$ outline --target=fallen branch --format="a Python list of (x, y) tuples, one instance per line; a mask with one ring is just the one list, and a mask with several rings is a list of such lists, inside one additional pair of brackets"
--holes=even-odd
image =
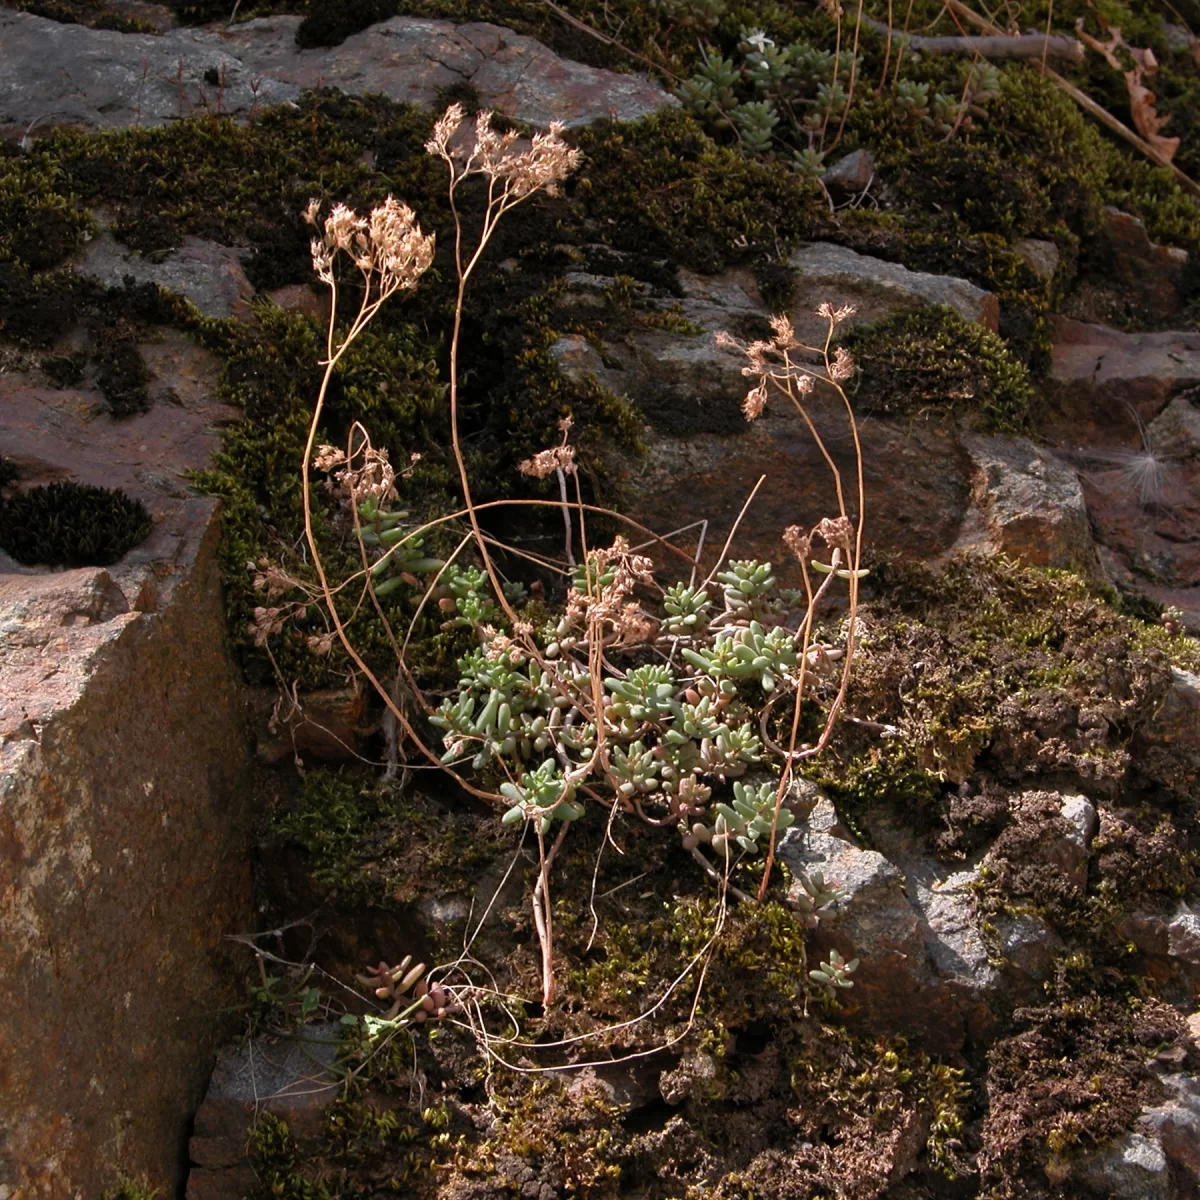
[(864, 17), (863, 24), (906, 45), (911, 49), (930, 56), (938, 56), (962, 53), (979, 55), (989, 59), (1026, 59), (1040, 61), (1044, 58), (1061, 59), (1078, 65), (1084, 61), (1084, 46), (1078, 39), (1063, 35), (1046, 36), (1039, 34), (1009, 36), (1000, 34), (951, 36), (926, 36), (902, 33), (875, 19)]

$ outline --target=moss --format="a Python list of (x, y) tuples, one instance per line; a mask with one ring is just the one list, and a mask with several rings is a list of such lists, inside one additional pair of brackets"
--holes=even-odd
[(348, 37), (376, 23), (397, 15), (400, 8), (399, 0), (310, 0), (304, 20), (297, 29), (296, 44), (302, 48), (339, 45)]
[[(934, 849), (951, 858), (964, 855), (1007, 822), (1006, 806), (996, 798), (1012, 789), (1111, 791), (1125, 778), (1134, 741), (1149, 724), (1169, 685), (1172, 658), (1189, 642), (1122, 616), (1077, 576), (1016, 566), (1004, 560), (954, 559), (942, 570), (876, 563), (873, 573), (878, 596), (864, 610), (864, 625), (848, 702), (850, 715), (899, 727), (902, 736), (883, 740), (844, 724), (814, 777), (833, 794), (845, 816), (858, 819), (875, 807), (906, 814), (906, 821), (927, 832)], [(988, 784), (957, 794), (955, 789), (980, 778)], [(1082, 712), (1090, 714), (1086, 728), (1078, 723)]]
[(452, 813), (420, 796), (405, 796), (398, 787), (328, 770), (309, 770), (295, 804), (276, 818), (270, 829), (270, 839), (279, 844), (298, 846), (305, 853), (311, 878), (324, 891), (337, 893), (340, 905), (398, 906), (427, 891), (443, 896), (468, 889), (480, 867), (487, 864), (508, 840), (497, 823), (481, 822), (476, 814)]
[(1132, 1127), (1143, 1107), (1160, 1096), (1151, 1064), (1155, 1054), (1187, 1037), (1183, 1020), (1173, 1008), (1114, 987), (1111, 978), (1098, 995), (1085, 959), (1061, 962), (1051, 1004), (1016, 1011), (1017, 1031), (995, 1043), (988, 1054), (987, 1086), (992, 1100), (982, 1127), (983, 1194), (997, 1199), (1041, 1194), (1029, 1182), (1040, 1179), (1061, 1186), (1069, 1176), (1072, 1162)]
[(102, 0), (16, 0), (11, 6), (33, 15), (68, 24), (81, 24), (93, 28), (126, 33), (156, 33), (156, 27), (148, 21), (137, 17), (132, 17), (113, 10)]
[(852, 393), (856, 408), (869, 414), (908, 415), (930, 410), (972, 413), (985, 428), (996, 430), (1027, 430), (1034, 393), (1025, 367), (1010, 356), (1003, 341), (982, 326), (966, 322), (947, 306), (930, 306), (904, 312), (846, 336), (843, 341), (859, 366)]
[(828, 210), (816, 185), (801, 178), (782, 163), (766, 163), (745, 157), (734, 148), (718, 145), (687, 111), (669, 110), (631, 125), (596, 124), (583, 132), (579, 143), (588, 161), (574, 189), (586, 217), (603, 231), (613, 246), (643, 259), (667, 258), (669, 262), (712, 273), (734, 263), (782, 258), (803, 238), (828, 227)]
[(6, 143), (0, 150), (0, 263), (15, 262), (32, 271), (41, 271), (58, 264), (78, 247), (93, 228), (93, 222), (78, 198), (72, 191), (69, 178), (54, 154), (37, 151), (25, 155)]
[(59, 566), (104, 566), (112, 564), (149, 535), (153, 524), (143, 504), (118, 490), (73, 483), (56, 483), (19, 492), (0, 504), (0, 546), (20, 563)]
[(97, 384), (114, 416), (123, 417), (147, 410), (150, 404), (147, 387), (150, 377), (137, 344), (136, 327), (126, 320), (118, 320), (109, 325), (92, 331), (90, 354), (98, 368)]

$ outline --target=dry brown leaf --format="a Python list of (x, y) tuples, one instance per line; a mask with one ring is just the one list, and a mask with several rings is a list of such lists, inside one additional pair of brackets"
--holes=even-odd
[[(1142, 138), (1168, 162), (1172, 161), (1180, 145), (1180, 137), (1163, 137), (1159, 131), (1171, 118), (1157, 113), (1155, 108), (1156, 94), (1144, 84), (1144, 77), (1158, 73), (1158, 64), (1151, 49), (1130, 46), (1124, 39), (1118, 26), (1107, 27), (1108, 41), (1103, 43), (1083, 30), (1083, 18), (1078, 18), (1076, 24), (1077, 34), (1087, 45), (1102, 55), (1110, 66), (1122, 72), (1129, 97), (1133, 124)], [(1134, 68), (1127, 71), (1116, 55), (1117, 48), (1124, 48), (1133, 59)], [(1200, 63), (1199, 41), (1193, 41), (1192, 51)]]

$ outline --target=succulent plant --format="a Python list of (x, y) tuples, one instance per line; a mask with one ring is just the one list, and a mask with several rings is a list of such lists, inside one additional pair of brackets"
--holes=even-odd
[(736, 617), (762, 616), (769, 611), (776, 581), (771, 564), (750, 560), (731, 560), (724, 571), (715, 576), (723, 586), (723, 595), (726, 608)]
[(847, 963), (836, 949), (831, 949), (827, 961), (822, 962), (819, 968), (810, 970), (809, 977), (816, 983), (826, 988), (832, 996), (839, 989), (848, 989), (853, 987), (853, 982), (847, 977), (858, 968), (859, 958), (854, 958)]
[(732, 806), (721, 801), (715, 807), (716, 816), (711, 826), (701, 822), (694, 823), (684, 837), (685, 846), (692, 848), (703, 842), (709, 843), (718, 854), (728, 858), (736, 845), (749, 855), (759, 852), (759, 839), (770, 835), (773, 829), (779, 831), (789, 828), (796, 818), (788, 808), (780, 808), (777, 817), (775, 812), (777, 793), (773, 783), (747, 784), (739, 781), (734, 783), (734, 798)]
[(702, 589), (680, 583), (667, 587), (664, 598), (664, 607), (668, 618), (663, 624), (664, 631), (675, 636), (695, 635), (705, 628), (711, 607), (708, 593)]
[(584, 813), (584, 806), (573, 799), (574, 787), (563, 778), (558, 763), (548, 758), (535, 771), (522, 773), (519, 783), (506, 782), (500, 786), (500, 793), (514, 803), (501, 820), (510, 825), (525, 819), (538, 821), (540, 833), (545, 836), (554, 821), (570, 822), (579, 819)]

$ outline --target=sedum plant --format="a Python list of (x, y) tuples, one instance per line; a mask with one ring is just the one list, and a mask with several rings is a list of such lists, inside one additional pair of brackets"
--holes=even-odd
[[(791, 525), (782, 537), (804, 583), (801, 591), (782, 590), (771, 563), (721, 557), (707, 574), (687, 553), (688, 578), (661, 585), (656, 562), (622, 535), (603, 547), (589, 542), (568, 418), (560, 424), (558, 442), (520, 465), (531, 478), (556, 482), (566, 541), (558, 564), (565, 591), (559, 603), (532, 602), (519, 582), (503, 578), (474, 502), (458, 429), (458, 351), (465, 289), (499, 223), (511, 209), (539, 192), (553, 192), (579, 161), (555, 125), (526, 144), (492, 129), (490, 113), (479, 113), (471, 136), (456, 104), (437, 123), (426, 150), (445, 164), (456, 235), (451, 256), (459, 287), (449, 353), (450, 446), (462, 493), (462, 510), (418, 525), (394, 507), (396, 471), (359, 425), (351, 429), (344, 451), (318, 442), (324, 398), (341, 357), (390, 296), (413, 289), (433, 259), (433, 239), (423, 234), (412, 211), (391, 198), (364, 218), (339, 205), (321, 223), (315, 201), (306, 215), (319, 231), (312, 244), (314, 268), (333, 294), (327, 360), (302, 466), (306, 540), (329, 626), (323, 649), (335, 638), (386, 706), (396, 747), (403, 743), (533, 836), (540, 868), (530, 903), (542, 956), (543, 1004), (555, 998), (550, 873), (568, 831), (593, 808), (677, 831), (683, 848), (726, 893), (752, 900), (731, 878), (756, 857), (762, 863), (756, 896), (762, 900), (770, 882), (777, 838), (794, 823), (789, 784), (797, 767), (823, 751), (844, 703), (855, 642), (863, 531), (863, 469), (854, 416), (842, 386), (854, 367), (845, 349), (829, 350), (837, 324), (852, 310), (820, 306), (829, 332), (822, 347), (801, 345), (786, 318), (774, 319), (772, 338), (744, 345), (724, 336), (718, 344), (741, 358), (752, 385), (741, 407), (748, 421), (760, 416), (771, 393), (796, 407), (820, 442), (805, 405), (818, 384), (841, 400), (854, 442), (857, 462), (852, 487), (832, 465), (831, 515), (810, 528)], [(837, 73), (849, 64), (802, 45), (771, 55), (766, 39), (750, 37), (758, 55), (750, 86), (764, 93), (739, 100), (743, 122), (769, 130), (773, 88), (813, 92), (812, 103), (838, 104)], [(433, 605), (447, 628), (471, 632), (476, 644), (458, 660), (459, 679), (439, 700), (426, 696), (404, 653), (419, 616)], [(363, 566), (341, 582), (330, 580), (315, 536), (310, 465), (330, 473), (330, 487), (351, 523)], [(358, 606), (374, 604), (396, 653), (395, 679), (382, 679), (350, 640), (336, 598), (356, 589)], [(847, 592), (848, 612), (834, 645), (817, 639), (816, 611), (834, 586)], [(378, 984), (414, 1013), (429, 1010), (408, 976), (382, 967)], [(459, 215), (461, 191), (474, 178), (485, 197), (484, 216), (473, 244)], [(359, 310), (347, 326), (337, 320), (342, 272), (358, 272)], [(814, 876), (797, 903), (809, 922), (837, 893)], [(458, 549), (444, 560), (427, 555), (424, 541), (435, 527), (461, 533)], [(408, 633), (393, 630), (379, 598), (394, 589), (411, 610)], [(305, 586), (268, 566), (255, 564), (269, 592)], [(706, 80), (719, 108), (728, 65), (710, 58)], [(816, 708), (818, 734), (800, 739), (803, 706)], [(258, 631), (266, 641), (287, 614), (269, 609)], [(766, 784), (745, 778), (752, 767), (769, 771)], [(683, 553), (644, 529), (649, 545)]]

